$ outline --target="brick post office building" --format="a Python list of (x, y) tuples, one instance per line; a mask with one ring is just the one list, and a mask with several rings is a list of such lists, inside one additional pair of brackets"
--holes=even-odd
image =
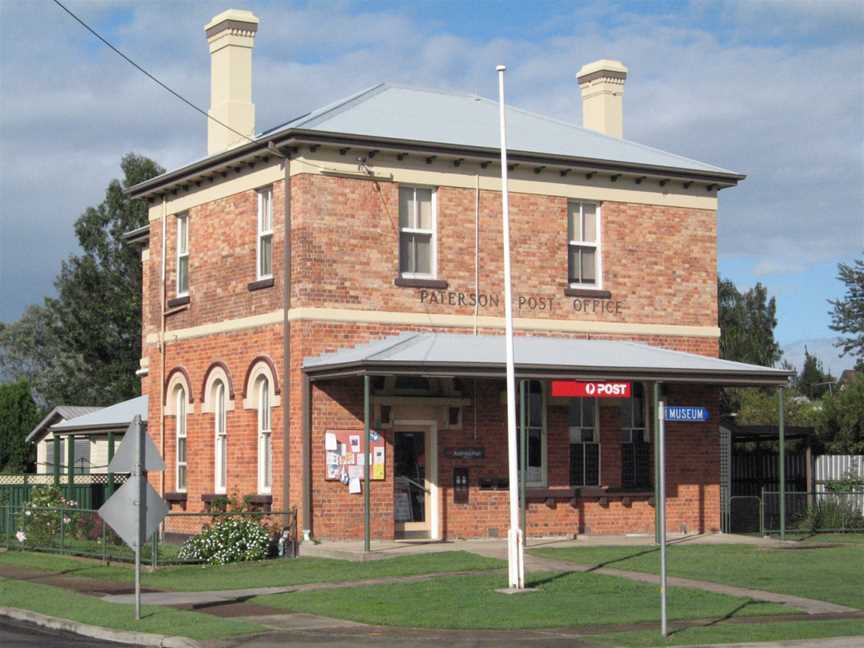
[[(217, 494), (245, 496), (275, 511), (297, 506), (305, 535), (323, 539), (362, 538), (366, 505), (373, 538), (411, 537), (450, 538), (503, 536), (508, 525), (504, 381), (502, 233), (497, 103), (481, 97), (384, 83), (262, 132), (256, 130), (251, 92), (252, 49), (259, 22), (250, 12), (231, 10), (217, 16), (205, 27), (213, 67), (207, 157), (131, 188), (129, 195), (149, 201), (149, 226), (128, 235), (144, 248), (142, 390), (149, 398), (149, 432), (170, 466), (154, 483), (176, 510), (199, 511)], [(654, 386), (670, 404), (706, 407), (707, 422), (668, 424), (669, 531), (715, 531), (721, 519), (718, 397), (720, 384), (784, 384), (787, 372), (717, 360), (717, 192), (742, 180), (743, 175), (622, 139), (622, 100), (627, 68), (614, 60), (584, 65), (577, 78), (583, 101), (583, 127), (508, 107), (511, 227), (517, 378), (524, 391), (524, 473), (528, 536), (654, 531)], [(553, 395), (551, 381), (558, 380), (615, 380), (631, 385), (628, 399)], [(365, 443), (366, 420), (371, 423), (370, 448)]]

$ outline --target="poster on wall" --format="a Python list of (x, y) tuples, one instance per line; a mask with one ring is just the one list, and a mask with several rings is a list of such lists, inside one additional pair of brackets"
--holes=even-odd
[[(350, 480), (364, 478), (365, 458), (365, 442), (363, 433), (356, 430), (327, 430), (324, 436), (324, 446), (326, 470), (325, 479), (329, 481), (339, 481), (350, 486)], [(385, 459), (386, 455), (385, 442), (382, 436), (376, 432), (370, 432), (371, 452), (370, 480), (385, 480)]]

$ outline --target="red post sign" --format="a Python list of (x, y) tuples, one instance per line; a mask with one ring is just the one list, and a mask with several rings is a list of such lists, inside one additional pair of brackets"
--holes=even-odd
[(555, 397), (578, 397), (601, 398), (629, 398), (631, 394), (631, 383), (618, 381), (590, 381), (552, 380), (551, 395)]

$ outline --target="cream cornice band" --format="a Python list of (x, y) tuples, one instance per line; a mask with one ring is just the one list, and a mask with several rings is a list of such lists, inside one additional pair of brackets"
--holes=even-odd
[[(691, 188), (661, 186), (654, 180), (647, 180), (639, 185), (614, 181), (608, 177), (593, 177), (589, 182), (583, 174), (573, 174), (563, 178), (558, 174), (542, 177), (527, 168), (515, 168), (508, 179), (511, 192), (529, 194), (674, 207), (705, 209), (716, 211), (718, 203), (716, 191), (706, 192), (703, 186), (694, 184)], [(478, 179), (481, 190), (498, 192), (500, 188), (500, 177), (493, 168), (482, 169), (478, 165), (455, 168), (447, 161), (424, 162), (418, 159), (398, 160), (395, 155), (383, 153), (369, 163), (377, 177), (399, 183), (422, 184), (443, 187), (474, 189)], [(243, 171), (226, 179), (168, 199), (166, 212), (170, 215), (239, 193), (277, 182), (283, 178), (281, 163), (270, 163), (265, 166)], [(292, 160), (291, 176), (306, 174), (318, 175), (343, 174), (363, 179), (356, 160), (322, 148), (315, 156), (300, 156)], [(162, 217), (161, 204), (152, 204), (149, 211), (149, 221), (155, 221)]]
[[(524, 331), (537, 331), (626, 335), (652, 335), (717, 339), (720, 335), (720, 327), (642, 323), (629, 323), (594, 321), (528, 318), (515, 318), (514, 327)], [(303, 307), (289, 310), (289, 321), (308, 321), (423, 326), (474, 329), (475, 319), (473, 315), (456, 315)], [(178, 341), (223, 333), (229, 333), (262, 326), (282, 324), (282, 310), (275, 310), (264, 314), (165, 332), (167, 342)], [(504, 317), (480, 316), (475, 320), (478, 327), (483, 328), (504, 329)], [(150, 333), (145, 337), (148, 344), (159, 343), (159, 333)]]

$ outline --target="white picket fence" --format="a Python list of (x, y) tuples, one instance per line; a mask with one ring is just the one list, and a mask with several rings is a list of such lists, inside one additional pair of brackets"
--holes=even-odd
[[(816, 457), (815, 468), (816, 493), (827, 493), (826, 482), (843, 479), (851, 474), (864, 482), (864, 455), (824, 455)], [(857, 510), (864, 512), (864, 491), (859, 495), (853, 497), (854, 504)]]

